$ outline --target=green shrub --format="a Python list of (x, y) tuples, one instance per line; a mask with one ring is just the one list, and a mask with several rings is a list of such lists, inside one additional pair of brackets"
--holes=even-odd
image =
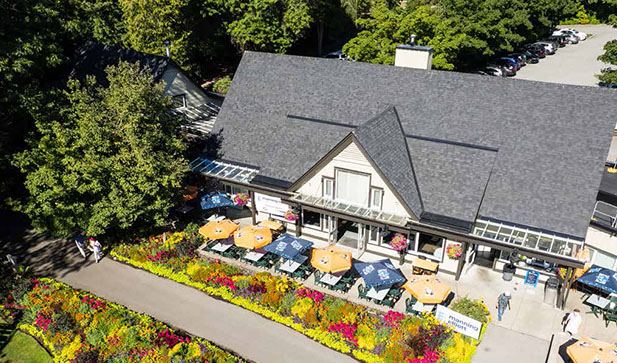
[(214, 83), (213, 88), (214, 92), (220, 93), (222, 94), (226, 94), (230, 86), (232, 81), (230, 77), (229, 76), (225, 76)]
[(482, 301), (478, 300), (471, 299), (467, 297), (460, 297), (451, 304), (450, 309), (457, 312), (476, 320), (482, 323), (488, 323), (490, 320), (490, 314), (487, 307)]

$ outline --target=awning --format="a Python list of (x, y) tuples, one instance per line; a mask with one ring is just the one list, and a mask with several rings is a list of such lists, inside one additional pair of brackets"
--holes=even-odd
[(588, 271), (577, 280), (580, 283), (590, 286), (612, 293), (617, 293), (617, 272), (609, 269), (593, 265)]
[(404, 275), (397, 269), (392, 264), (387, 258), (376, 262), (360, 262), (354, 263), (354, 268), (364, 280), (367, 287), (371, 287), (385, 285), (389, 285), (406, 281)]
[(224, 193), (220, 192), (212, 192), (202, 196), (200, 204), (202, 209), (205, 210), (224, 207), (233, 206), (234, 202)]
[(288, 234), (284, 234), (274, 242), (264, 247), (266, 251), (279, 255), (287, 259), (293, 259), (307, 249), (311, 247), (313, 243), (304, 239), (299, 238)]

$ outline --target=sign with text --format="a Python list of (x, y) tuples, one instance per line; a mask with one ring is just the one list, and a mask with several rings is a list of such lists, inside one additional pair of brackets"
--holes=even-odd
[(284, 216), (286, 211), (291, 207), (281, 202), (280, 198), (270, 196), (258, 193), (255, 193), (255, 204), (257, 211), (271, 214), (273, 215)]
[(482, 323), (452, 310), (442, 305), (437, 305), (435, 315), (438, 320), (453, 327), (455, 331), (473, 338), (478, 339), (482, 327)]
[(537, 284), (539, 279), (540, 273), (536, 271), (528, 270), (525, 277), (524, 284), (529, 285), (536, 287)]

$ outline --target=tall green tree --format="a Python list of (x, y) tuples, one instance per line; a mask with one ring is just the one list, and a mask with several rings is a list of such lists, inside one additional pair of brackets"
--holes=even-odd
[[(604, 46), (604, 53), (599, 56), (598, 59), (603, 62), (617, 67), (617, 40), (613, 40), (608, 42)], [(598, 77), (601, 82), (612, 83), (617, 83), (617, 70), (613, 68), (609, 68), (602, 71), (602, 72)]]
[(17, 155), (13, 161), (26, 176), (25, 185), (30, 195), (20, 207), (31, 219), (35, 228), (48, 231), (55, 235), (64, 235), (72, 231), (81, 230), (93, 235), (146, 226), (155, 226), (164, 224), (187, 166), (182, 154), (184, 147), (178, 132), (180, 120), (169, 113), (172, 107), (171, 100), (163, 95), (163, 83), (153, 84), (151, 74), (140, 72), (136, 64), (121, 63), (107, 69), (108, 88), (96, 86), (94, 78), (89, 77), (85, 83), (70, 81), (59, 102), (42, 109), (36, 115), (38, 138), (32, 141), (31, 148)]

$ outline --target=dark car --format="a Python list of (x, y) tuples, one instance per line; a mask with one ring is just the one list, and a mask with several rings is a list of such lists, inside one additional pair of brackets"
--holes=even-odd
[(525, 46), (521, 49), (528, 51), (533, 54), (537, 56), (540, 60), (541, 59), (546, 57), (546, 51), (543, 46), (534, 44), (530, 44)]
[(530, 63), (535, 64), (539, 62), (539, 56), (529, 51), (525, 50), (524, 49), (521, 53), (525, 55), (527, 58), (527, 63)]
[(534, 258), (526, 258), (525, 263), (529, 266), (533, 266), (544, 270), (548, 272), (550, 272), (557, 266), (553, 263), (550, 263), (540, 259)]
[(559, 47), (561, 48), (566, 46), (567, 43), (566, 38), (565, 36), (561, 35), (556, 35), (548, 37), (548, 41), (549, 40), (556, 42), (558, 46)]

